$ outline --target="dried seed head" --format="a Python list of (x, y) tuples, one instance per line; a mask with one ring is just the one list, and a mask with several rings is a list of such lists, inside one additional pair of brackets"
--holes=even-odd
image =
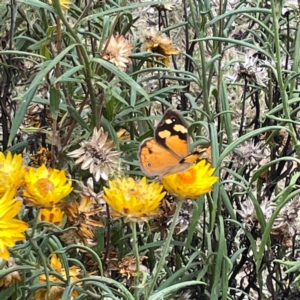
[[(251, 199), (248, 198), (247, 200), (242, 203), (241, 204), (241, 210), (237, 210), (237, 212), (241, 215), (244, 226), (250, 229), (257, 225), (259, 229), (259, 224), (257, 224), (258, 218), (257, 213), (255, 209), (255, 207)], [(269, 220), (274, 210), (274, 207), (271, 200), (263, 200), (260, 205), (261, 209), (266, 221)]]
[(234, 160), (237, 167), (241, 167), (246, 165), (255, 166), (259, 165), (260, 162), (265, 158), (266, 158), (266, 155), (263, 148), (262, 147), (262, 143), (257, 143), (255, 146), (253, 142), (249, 142), (247, 141), (232, 152), (234, 152)]
[(128, 57), (132, 54), (132, 50), (134, 46), (122, 35), (120, 36), (111, 36), (111, 38), (105, 42), (101, 56), (103, 59), (107, 60), (116, 66), (122, 71), (126, 71), (128, 65), (132, 63), (130, 58)]
[(81, 163), (81, 169), (85, 170), (89, 169), (90, 173), (93, 174), (95, 181), (98, 182), (101, 178), (104, 180), (108, 180), (109, 176), (116, 172), (119, 168), (119, 160), (121, 153), (120, 151), (113, 151), (113, 142), (107, 139), (108, 133), (104, 133), (103, 128), (97, 130), (95, 127), (92, 137), (87, 141), (82, 142), (80, 148), (69, 153), (68, 156), (75, 158), (79, 158), (74, 162), (77, 164)]
[(293, 243), (293, 239), (297, 231), (297, 225), (298, 213), (300, 206), (299, 196), (286, 204), (281, 210), (277, 216), (273, 224), (271, 232), (272, 236), (280, 241), (282, 245), (288, 247), (292, 247)]
[(255, 83), (261, 86), (265, 86), (264, 81), (268, 80), (267, 75), (267, 73), (266, 68), (262, 67), (259, 66), (259, 62), (257, 57), (252, 56), (248, 57), (246, 54), (244, 62), (239, 62), (234, 65), (234, 74), (233, 76), (229, 75), (225, 76), (234, 82), (236, 81), (240, 81), (242, 79), (248, 80), (250, 82)]

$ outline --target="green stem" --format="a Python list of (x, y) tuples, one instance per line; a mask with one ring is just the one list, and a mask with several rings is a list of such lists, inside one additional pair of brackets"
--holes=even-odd
[(34, 237), (38, 222), (38, 220), (41, 210), (41, 208), (37, 208), (36, 215), (36, 216), (33, 221), (32, 226), (31, 235), (30, 233), (30, 238), (33, 238)]
[(136, 227), (137, 224), (134, 222), (130, 222), (130, 225), (132, 230), (133, 236), (132, 234), (133, 242), (133, 249), (136, 261), (136, 273), (134, 279), (134, 294), (135, 300), (138, 300), (139, 298), (139, 262), (140, 264), (139, 253), (138, 243)]
[(62, 22), (70, 34), (77, 43), (78, 55), (78, 60), (79, 58), (81, 64), (84, 65), (84, 72), (85, 80), (87, 84), (91, 102), (91, 114), (92, 112), (91, 128), (93, 128), (97, 123), (97, 116), (96, 101), (95, 94), (92, 82), (92, 78), (93, 76), (90, 63), (89, 57), (85, 47), (83, 46), (79, 37), (74, 31), (66, 19), (60, 5), (59, 0), (53, 0), (53, 5)]
[(162, 268), (165, 263), (165, 259), (168, 253), (170, 244), (172, 239), (174, 230), (175, 230), (176, 224), (179, 214), (181, 210), (182, 204), (183, 203), (181, 199), (177, 197), (176, 202), (176, 210), (173, 217), (173, 221), (171, 225), (169, 233), (164, 245), (161, 258), (157, 267), (155, 270), (156, 273), (154, 274), (150, 287), (147, 291), (146, 294), (145, 299), (149, 299), (149, 297), (153, 290), (156, 284), (159, 275)]
[[(280, 33), (279, 23), (278, 21), (280, 17), (280, 15), (276, 13), (276, 4), (279, 5), (279, 1), (271, 0), (271, 6), (273, 22), (273, 28), (275, 44), (276, 69), (277, 73), (277, 78), (279, 87), (281, 94), (283, 109), (285, 115), (285, 119), (291, 119), (290, 116), (290, 108), (288, 102), (288, 98), (285, 85), (284, 82), (282, 73), (281, 60), (281, 49), (279, 33)], [(288, 125), (289, 131), (298, 156), (300, 155), (300, 145), (298, 141), (297, 136), (294, 129), (293, 124), (289, 122), (287, 125)]]
[[(207, 83), (206, 68), (206, 58), (204, 41), (198, 41), (200, 57), (201, 59), (201, 74), (199, 71), (199, 67), (196, 68), (199, 75), (199, 79), (200, 77), (202, 81), (202, 86), (201, 86), (203, 94), (204, 104), (204, 111), (206, 111), (210, 116), (209, 95), (209, 86), (211, 86)], [(195, 6), (194, 2), (191, 0), (188, 1), (191, 10), (191, 14), (194, 27), (196, 34), (197, 39), (205, 37), (204, 36), (204, 25), (206, 21), (205, 21), (207, 16), (204, 14), (199, 13), (199, 12)], [(200, 5), (198, 9), (205, 9)]]

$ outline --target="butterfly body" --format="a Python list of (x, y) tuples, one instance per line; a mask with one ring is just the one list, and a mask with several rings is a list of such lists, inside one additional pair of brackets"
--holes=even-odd
[(169, 108), (165, 113), (162, 119), (157, 126), (155, 131), (154, 138), (148, 138), (141, 143), (138, 155), (141, 168), (143, 172), (149, 176), (161, 176), (172, 173), (179, 173), (188, 170), (199, 158), (199, 152), (197, 151), (190, 153), (189, 147), (190, 145), (190, 139), (187, 128), (183, 119), (177, 110)]

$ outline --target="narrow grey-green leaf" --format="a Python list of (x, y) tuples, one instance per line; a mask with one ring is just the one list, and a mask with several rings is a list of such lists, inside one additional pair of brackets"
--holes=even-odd
[(37, 7), (38, 8), (42, 8), (52, 12), (54, 12), (53, 6), (50, 5), (41, 1), (33, 0), (18, 0), (19, 3), (23, 3), (29, 6)]
[(13, 120), (9, 138), (8, 145), (11, 145), (12, 141), (16, 134), (23, 120), (28, 107), (36, 92), (38, 86), (36, 86), (29, 91), (30, 92), (25, 93), (23, 100), (20, 104), (16, 112), (15, 117)]
[(139, 93), (145, 97), (149, 102), (150, 100), (148, 93), (135, 81), (127, 74), (118, 69), (118, 68), (109, 62), (105, 60), (98, 58), (93, 58), (92, 61), (96, 62), (103, 66), (103, 67), (111, 72), (117, 76), (125, 82), (132, 88), (133, 88)]
[(71, 116), (83, 127), (89, 131), (90, 131), (90, 129), (88, 125), (82, 118), (78, 112), (72, 107), (71, 106), (67, 106), (67, 108)]
[(56, 56), (53, 60), (42, 63), (40, 66), (42, 68), (40, 72), (36, 75), (34, 79), (31, 83), (29, 87), (27, 92), (28, 92), (37, 85), (39, 85), (43, 79), (63, 58), (70, 50), (77, 46), (77, 44), (72, 44), (69, 46)]
[(60, 92), (56, 87), (52, 85), (50, 88), (50, 109), (51, 115), (53, 119), (57, 120), (59, 110), (60, 96)]

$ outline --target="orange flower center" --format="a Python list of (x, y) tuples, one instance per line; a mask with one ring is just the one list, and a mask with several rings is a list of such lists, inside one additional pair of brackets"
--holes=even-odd
[(196, 170), (193, 168), (192, 168), (187, 171), (182, 173), (178, 173), (177, 176), (179, 177), (180, 181), (184, 182), (185, 183), (190, 185), (190, 184), (194, 183), (197, 177), (196, 174)]
[(34, 186), (39, 192), (43, 194), (47, 194), (50, 191), (54, 190), (55, 186), (54, 186), (53, 182), (46, 178), (38, 179)]

